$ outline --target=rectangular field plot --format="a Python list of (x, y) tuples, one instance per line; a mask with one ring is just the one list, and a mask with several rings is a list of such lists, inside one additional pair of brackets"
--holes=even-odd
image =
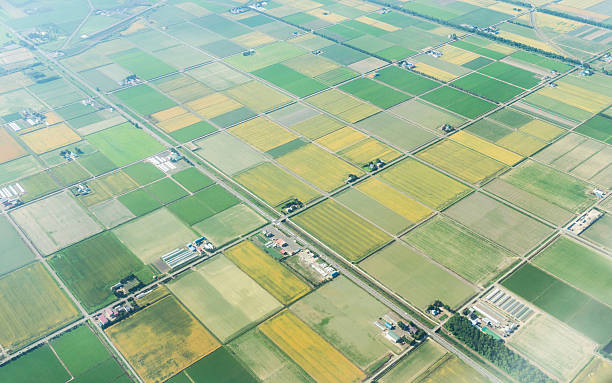
[(560, 237), (540, 253), (533, 261), (535, 265), (551, 273), (575, 287), (593, 296), (607, 304), (612, 304), (612, 282), (609, 277), (612, 272), (612, 262), (609, 258), (566, 237)]
[(308, 326), (289, 311), (285, 311), (258, 327), (261, 331), (316, 381), (323, 381), (333, 383), (350, 383), (357, 382), (365, 377), (364, 373)]
[(228, 347), (243, 363), (253, 371), (262, 382), (267, 383), (280, 383), (284, 382), (307, 383), (314, 383), (314, 380), (295, 363), (258, 329), (253, 329), (230, 343)]
[(584, 232), (583, 231), (582, 236), (602, 245), (607, 248), (612, 248), (612, 238), (609, 234), (612, 229), (612, 218), (610, 214), (606, 214), (598, 220)]
[(405, 194), (376, 178), (369, 178), (369, 179), (357, 185), (356, 188), (363, 193), (412, 222), (417, 223), (421, 221), (431, 214), (431, 210), (412, 199)]
[(4, 215), (0, 215), (0, 275), (7, 273), (20, 267), (34, 260), (34, 254), (20, 236), (19, 232), (15, 228)]
[(389, 162), (401, 156), (402, 153), (395, 149), (373, 138), (369, 137), (337, 153), (349, 161), (358, 165), (365, 167), (371, 162), (379, 160), (379, 159), (385, 162)]
[(471, 282), (477, 284), (485, 284), (517, 259), (510, 252), (489, 242), (451, 220), (438, 216), (405, 235), (401, 238), (415, 248), (421, 251), (431, 258), (455, 272)]
[(259, 247), (251, 241), (247, 240), (224, 251), (225, 255), (241, 269), (257, 282), (284, 305), (290, 304), (310, 291), (310, 287), (304, 282), (290, 271), (275, 260)]
[(81, 137), (72, 130), (64, 123), (60, 123), (52, 126), (37, 130), (31, 133), (28, 133), (20, 137), (27, 146), (33, 151), (38, 154), (44, 153), (60, 147), (65, 146), (80, 141)]
[(46, 256), (68, 245), (88, 237), (100, 231), (100, 227), (67, 191), (33, 203), (12, 212), (12, 217), (38, 249)]
[(327, 200), (309, 209), (293, 218), (296, 223), (352, 262), (356, 262), (390, 241), (391, 237), (367, 221), (348, 210), (332, 200)]
[(199, 359), (215, 350), (220, 346), (217, 340), (172, 296), (167, 296), (128, 318), (110, 327), (106, 331), (113, 342), (146, 383), (158, 383), (164, 381)]
[(596, 345), (590, 340), (549, 317), (539, 315), (530, 321), (513, 336), (510, 345), (535, 362), (561, 381), (568, 381), (588, 362)]
[(517, 154), (491, 143), (467, 132), (462, 130), (451, 136), (451, 139), (463, 145), (486, 155), (506, 165), (512, 166), (523, 159), (523, 157)]
[(444, 356), (428, 370), (424, 372), (421, 376), (417, 378), (419, 383), (438, 383), (445, 382), (468, 383), (484, 383), (489, 382), (489, 380), (453, 354), (448, 353)]
[(564, 322), (596, 342), (600, 344), (607, 344), (611, 337), (609, 330), (612, 326), (612, 309), (551, 275), (530, 264), (526, 264), (501, 283), (503, 286), (544, 310), (556, 318)]
[(57, 358), (49, 345), (46, 344), (34, 350), (29, 352), (15, 360), (4, 365), (0, 369), (0, 379), (4, 382), (34, 382), (65, 383), (71, 379), (70, 373), (68, 372)]
[(473, 96), (450, 87), (442, 87), (424, 95), (422, 98), (427, 101), (471, 119), (475, 118), (495, 108), (495, 104)]
[(179, 278), (169, 284), (169, 288), (188, 308), (208, 328), (222, 341), (226, 341), (253, 323), (263, 319), (281, 308), (281, 304), (271, 295), (234, 264), (222, 255), (218, 255), (197, 266), (193, 271), (184, 274)]
[(186, 226), (167, 209), (162, 208), (119, 227), (113, 230), (114, 233), (125, 246), (140, 258), (143, 263), (148, 264), (152, 263), (167, 253), (175, 249), (196, 238), (198, 235)]
[(447, 215), (466, 226), (475, 232), (497, 243), (521, 256), (542, 241), (553, 232), (551, 228), (515, 210), (480, 193), (475, 193), (460, 201), (445, 211)]
[(173, 378), (167, 381), (167, 383), (188, 383), (192, 382), (205, 383), (232, 383), (236, 382), (247, 383), (256, 383), (257, 381), (249, 370), (238, 361), (236, 357), (225, 348), (219, 348), (195, 363)]
[(133, 49), (109, 56), (115, 62), (140, 78), (144, 80), (148, 80), (176, 71), (173, 67), (167, 64), (153, 56), (137, 49)]
[(6, 162), (22, 156), (26, 154), (26, 152), (24, 148), (12, 138), (6, 130), (0, 130), (0, 163)]
[(603, 358), (595, 357), (591, 361), (578, 375), (573, 382), (578, 383), (606, 383), (612, 379), (612, 363)]
[(313, 185), (325, 191), (329, 192), (339, 187), (344, 184), (349, 174), (354, 174), (360, 177), (363, 173), (361, 170), (347, 163), (315, 145), (310, 144), (301, 147), (277, 159), (279, 163), (300, 176)]
[(407, 95), (391, 88), (366, 78), (358, 78), (339, 87), (343, 91), (369, 102), (378, 107), (386, 109), (409, 99), (411, 97)]
[(351, 123), (354, 123), (364, 119), (380, 111), (377, 107), (367, 104), (352, 97), (336, 89), (332, 89), (310, 97), (306, 100), (313, 105), (322, 109), (342, 119)]
[(176, 105), (176, 103), (164, 95), (145, 84), (143, 84), (118, 91), (113, 94), (119, 101), (135, 111), (136, 112), (143, 115), (149, 115), (162, 110), (170, 108)]
[(226, 91), (229, 96), (235, 99), (242, 104), (259, 113), (265, 112), (291, 102), (291, 98), (270, 87), (269, 87), (258, 81), (251, 81)]
[(256, 71), (252, 73), (259, 77), (294, 94), (299, 97), (304, 97), (323, 90), (328, 86), (294, 70), (285, 65), (279, 64), (275, 64)]
[(416, 156), (442, 169), (447, 171), (468, 182), (474, 184), (482, 183), (491, 178), (506, 168), (504, 164), (462, 145), (456, 143), (450, 140), (444, 140), (418, 153)]
[(293, 199), (297, 199), (303, 203), (308, 203), (320, 195), (310, 187), (287, 173), (272, 163), (266, 162), (233, 177), (237, 180), (237, 181), (257, 195), (269, 204), (275, 207), (279, 207), (286, 202)]
[(541, 81), (536, 77), (534, 73), (502, 62), (496, 62), (478, 70), (479, 72), (498, 79), (515, 85), (527, 89), (531, 88), (538, 84)]
[(419, 345), (417, 349), (410, 352), (387, 373), (378, 380), (382, 383), (395, 383), (412, 382), (432, 365), (446, 354), (446, 350), (432, 340), (427, 340)]
[(316, 139), (328, 134), (343, 127), (343, 124), (335, 119), (324, 114), (319, 114), (288, 126), (292, 128), (291, 129), (310, 139)]
[(440, 85), (435, 81), (418, 75), (414, 73), (395, 66), (390, 66), (380, 71), (379, 70), (376, 80), (383, 82), (393, 87), (414, 95), (419, 95), (425, 92), (433, 89)]
[(406, 245), (400, 242), (395, 242), (366, 259), (359, 265), (368, 273), (404, 298), (423, 310), (434, 301), (438, 299), (452, 307), (460, 305), (477, 291), (473, 286), (444, 269), (435, 263), (420, 255)]
[(153, 274), (139, 259), (118, 240), (112, 232), (105, 232), (99, 235), (88, 239), (63, 250), (49, 261), (54, 270), (87, 310), (91, 311), (110, 303), (116, 298), (110, 288), (121, 280), (133, 273), (144, 284), (150, 283), (153, 279)]
[(362, 369), (366, 370), (387, 355), (390, 351), (399, 352), (398, 348), (388, 341), (377, 327), (372, 322), (388, 313), (388, 308), (367, 293), (345, 277), (339, 277), (294, 304), (290, 310)]
[(292, 44), (285, 42), (279, 42), (257, 49), (256, 54), (248, 56), (236, 55), (229, 58), (225, 59), (227, 63), (240, 69), (248, 72), (252, 72), (277, 63), (299, 56), (306, 54), (306, 51)]
[(419, 100), (413, 99), (398, 105), (390, 109), (391, 113), (395, 114), (418, 125), (431, 130), (439, 132), (440, 125), (448, 124), (456, 128), (465, 123), (467, 120), (453, 113), (447, 112), (430, 104)]
[(0, 278), (0, 290), (3, 294), (0, 298), (0, 343), (4, 350), (13, 351), (77, 319), (80, 315), (77, 309), (51, 276), (40, 263), (36, 262)]
[(522, 89), (477, 73), (473, 73), (453, 82), (452, 85), (467, 91), (478, 95), (495, 102), (506, 102), (525, 91)]
[(216, 167), (227, 174), (235, 174), (266, 160), (265, 156), (237, 138), (225, 133), (219, 133), (195, 142), (202, 150), (199, 154)]
[(574, 131), (586, 135), (590, 137), (607, 143), (612, 144), (612, 131), (610, 131), (609, 127), (612, 123), (612, 118), (605, 115), (596, 115), (594, 117), (575, 129)]
[(404, 151), (410, 151), (428, 142), (436, 136), (428, 131), (419, 127), (412, 123), (408, 122), (393, 116), (390, 113), (382, 112), (361, 121), (356, 125), (365, 130), (372, 135), (392, 144)]
[(298, 137), (281, 126), (264, 117), (258, 117), (227, 129), (231, 134), (241, 139), (261, 151), (265, 152), (296, 139)]
[(472, 189), (465, 185), (413, 159), (407, 159), (396, 164), (379, 173), (379, 177), (384, 181), (396, 189), (409, 195), (430, 208), (440, 210), (450, 205), (459, 199), (470, 193)]

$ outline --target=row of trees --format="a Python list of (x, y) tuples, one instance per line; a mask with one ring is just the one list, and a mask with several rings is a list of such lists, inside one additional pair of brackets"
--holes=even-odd
[(508, 348), (501, 339), (499, 340), (483, 332), (472, 324), (466, 317), (456, 314), (448, 320), (444, 326), (449, 331), (458, 339), (498, 367), (520, 382), (525, 383), (551, 383), (555, 381), (549, 377), (518, 354)]

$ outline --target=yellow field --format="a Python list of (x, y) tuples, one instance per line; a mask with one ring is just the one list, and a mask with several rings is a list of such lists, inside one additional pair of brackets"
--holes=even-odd
[(507, 135), (496, 142), (499, 145), (503, 147), (525, 156), (529, 156), (536, 152), (547, 144), (537, 138), (530, 135), (524, 134), (518, 131), (515, 131), (508, 135)]
[(465, 181), (476, 184), (486, 180), (493, 176), (505, 168), (504, 164), (466, 147), (449, 140), (445, 140), (417, 154), (418, 157), (436, 166), (454, 174)]
[(199, 114), (207, 118), (213, 118), (240, 108), (243, 105), (221, 93), (216, 93), (195, 100), (187, 103), (188, 106)]
[(336, 89), (332, 89), (310, 97), (307, 100), (309, 103), (337, 116), (342, 119), (351, 123), (355, 123), (380, 111), (380, 109), (369, 104), (363, 102)]
[(507, 165), (513, 165), (522, 160), (523, 157), (517, 154), (496, 145), (478, 137), (465, 131), (460, 131), (450, 137), (451, 139), (462, 144), (463, 145), (475, 150), (499, 161)]
[(308, 138), (312, 139), (316, 139), (321, 137), (343, 127), (343, 124), (325, 114), (320, 114), (318, 115), (291, 126), (291, 129)]
[(520, 131), (526, 133), (543, 140), (548, 142), (562, 134), (565, 130), (545, 121), (538, 120), (534, 120), (519, 128)]
[(315, 145), (309, 144), (295, 150), (277, 159), (279, 163), (291, 170), (312, 184), (325, 191), (330, 192), (344, 184), (349, 174), (362, 175), (362, 171), (343, 161)]
[(367, 138), (368, 136), (361, 132), (348, 126), (341, 129), (335, 131), (320, 138), (316, 140), (316, 142), (329, 149), (335, 152), (337, 152), (343, 149)]
[(493, 50), (497, 52), (509, 55), (517, 51), (518, 50), (507, 45), (504, 45), (496, 43), (490, 43), (484, 46), (485, 48)]
[(281, 126), (264, 117), (258, 117), (228, 129), (231, 134), (245, 141), (254, 147), (264, 152), (279, 146), (295, 139), (298, 137)]
[[(571, 1), (565, 1), (559, 4), (551, 4), (549, 7), (565, 13), (572, 13), (585, 18), (590, 19), (601, 22), (609, 18), (609, 16), (605, 14), (598, 13), (586, 10), (580, 8), (589, 8), (582, 5), (583, 1), (579, 0), (579, 2), (572, 1), (570, 2), (576, 4), (573, 6), (565, 5)], [(591, 3), (588, 1), (584, 1), (584, 3)]]
[(598, 113), (608, 107), (612, 102), (612, 98), (596, 92), (560, 81), (556, 88), (546, 87), (542, 89), (537, 93), (559, 101), (564, 103), (584, 110), (594, 114)]
[(316, 55), (303, 55), (296, 58), (283, 62), (283, 64), (293, 69), (310, 77), (314, 77), (337, 68), (341, 66), (338, 64), (324, 57)]
[(446, 45), (438, 50), (443, 53), (442, 60), (458, 65), (463, 65), (481, 56), (478, 54), (461, 49), (450, 45)]
[(252, 48), (256, 47), (276, 41), (277, 40), (272, 37), (259, 31), (255, 31), (250, 33), (245, 34), (232, 39), (232, 41), (247, 47)]
[(190, 2), (186, 1), (186, 2), (181, 3), (174, 5), (174, 6), (187, 12), (197, 17), (201, 17), (209, 14), (212, 13), (205, 8), (192, 2)]
[(416, 65), (415, 71), (422, 73), (435, 78), (442, 81), (449, 82), (457, 78), (458, 76), (435, 67), (419, 62)]
[(553, 30), (558, 33), (568, 33), (577, 29), (585, 25), (583, 23), (564, 18), (559, 17), (552, 15), (539, 12), (535, 12), (536, 20), (538, 27), (544, 27), (549, 28)]
[(6, 130), (0, 129), (0, 163), (6, 162), (14, 159), (26, 154), (27, 153), (25, 150)]
[(80, 136), (70, 129), (65, 123), (61, 123), (23, 135), (21, 138), (35, 153), (40, 154), (64, 146), (77, 142), (81, 140)]
[(458, 34), (462, 31), (452, 28), (443, 26), (440, 26), (427, 31), (429, 32), (427, 33), (431, 33), (436, 35), (445, 37), (445, 38), (450, 34)]
[(304, 282), (257, 246), (250, 241), (246, 240), (232, 247), (224, 252), (227, 257), (284, 305), (290, 304), (310, 291), (310, 287)]
[(316, 191), (296, 178), (287, 173), (270, 162), (266, 162), (239, 174), (234, 177), (238, 182), (272, 206), (279, 207), (284, 203), (292, 199), (297, 199), (303, 203), (307, 203), (320, 196)]
[(546, 43), (542, 42), (543, 41), (533, 39), (516, 34), (510, 32), (504, 31), (499, 31), (498, 36), (503, 38), (517, 42), (537, 48), (548, 52), (557, 53), (555, 49)]
[(221, 346), (216, 339), (181, 305), (172, 296), (168, 296), (140, 311), (128, 318), (110, 327), (106, 331), (117, 347), (146, 383), (156, 383), (164, 381)]
[(370, 4), (360, 0), (340, 0), (339, 3), (345, 5), (358, 9), (367, 13), (372, 12), (380, 8), (378, 6), (374, 4)]
[(56, 113), (52, 111), (50, 112), (45, 113), (46, 120), (44, 121), (49, 125), (53, 125), (55, 124), (63, 121), (63, 118), (61, 117)]
[(201, 121), (201, 119), (195, 115), (191, 113), (185, 113), (187, 114), (180, 115), (158, 123), (156, 125), (165, 131), (170, 133), (183, 128), (194, 124)]
[(373, 26), (386, 31), (391, 32), (397, 31), (401, 29), (393, 25), (380, 21), (371, 18), (366, 16), (361, 16), (355, 19), (355, 20), (363, 23), (369, 25)]
[(366, 165), (370, 162), (379, 159), (385, 162), (389, 162), (399, 157), (402, 153), (387, 145), (373, 138), (368, 138), (346, 149), (339, 153), (343, 158), (345, 158), (353, 163), (363, 166)]
[(157, 122), (160, 122), (165, 121), (178, 116), (188, 113), (189, 112), (185, 109), (179, 106), (176, 106), (171, 108), (157, 112), (151, 115)]
[(130, 35), (147, 28), (146, 23), (142, 20), (138, 20), (134, 22), (128, 27), (128, 28), (120, 32), (120, 35), (125, 36), (126, 36)]
[(321, 6), (322, 4), (319, 3), (315, 1), (309, 0), (281, 0), (277, 2), (302, 10), (306, 10), (316, 8)]
[(371, 178), (359, 184), (356, 188), (365, 194), (414, 223), (418, 223), (430, 215), (433, 211), (376, 178)]
[(285, 311), (260, 325), (259, 329), (317, 382), (334, 383), (349, 383), (361, 381), (365, 377), (364, 373), (343, 355), (292, 313)]
[(339, 23), (344, 21), (348, 19), (347, 18), (341, 15), (326, 11), (323, 9), (317, 8), (319, 9), (314, 9), (307, 12), (305, 12), (309, 14), (325, 21), (327, 21), (333, 24)]
[(257, 112), (264, 112), (292, 101), (291, 98), (257, 81), (251, 81), (238, 86), (227, 91), (228, 94), (239, 102), (249, 107)]
[(599, 357), (595, 357), (582, 371), (572, 382), (575, 383), (609, 383), (612, 379), (612, 362)]
[(563, 1), (559, 2), (560, 5), (569, 6), (580, 9), (586, 9), (598, 4), (604, 1), (605, 0), (561, 0)]
[(520, 8), (518, 9), (523, 9), (522, 7), (511, 4), (510, 4), (498, 2), (497, 3), (489, 6), (488, 9), (494, 10), (500, 12), (512, 15), (515, 15), (519, 13), (515, 9)]

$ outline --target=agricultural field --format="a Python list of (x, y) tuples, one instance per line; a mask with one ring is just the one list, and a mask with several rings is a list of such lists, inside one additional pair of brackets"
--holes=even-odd
[(438, 383), (450, 381), (460, 383), (484, 383), (489, 381), (475, 370), (462, 361), (455, 355), (447, 354), (415, 380), (415, 382), (422, 383)]
[(287, 305), (298, 299), (310, 291), (309, 286), (294, 274), (271, 257), (264, 251), (250, 240), (246, 240), (224, 251), (225, 256), (234, 263), (283, 304)]
[(225, 173), (232, 175), (240, 172), (262, 162), (266, 159), (264, 155), (239, 139), (231, 135), (219, 133), (195, 142), (202, 150), (202, 156), (220, 170)]
[(8, 382), (36, 382), (43, 381), (51, 383), (64, 383), (71, 378), (70, 374), (62, 365), (55, 355), (49, 345), (46, 344), (38, 348), (7, 364), (3, 365), (0, 369), (0, 380)]
[(414, 350), (409, 353), (387, 373), (378, 380), (382, 383), (393, 383), (412, 382), (432, 365), (446, 354), (446, 350), (432, 340), (426, 340)]
[(109, 337), (146, 383), (156, 383), (164, 381), (196, 361), (212, 352), (220, 346), (217, 340), (172, 296), (167, 296), (126, 319), (112, 326), (105, 330)]
[(612, 219), (608, 213), (598, 220), (584, 232), (581, 235), (585, 238), (589, 239), (604, 246), (608, 248), (612, 248), (612, 240), (609, 235), (610, 231), (612, 228)]
[(336, 89), (332, 89), (307, 98), (307, 102), (350, 123), (355, 123), (368, 117), (380, 111), (378, 107), (365, 103)]
[(37, 154), (41, 154), (76, 142), (80, 141), (81, 137), (73, 131), (65, 124), (61, 123), (48, 127), (23, 135), (20, 137), (29, 148)]
[(496, 102), (506, 102), (525, 91), (522, 89), (514, 86), (477, 73), (473, 73), (451, 83), (454, 86), (464, 90), (478, 95), (486, 99)]
[(591, 361), (581, 372), (575, 379), (574, 382), (579, 383), (604, 383), (612, 379), (612, 363), (604, 359), (599, 357), (594, 357)]
[(0, 130), (0, 163), (7, 162), (27, 154), (24, 148), (5, 130)]
[(323, 381), (333, 383), (348, 383), (357, 382), (365, 377), (364, 373), (308, 326), (289, 311), (283, 311), (282, 313), (260, 325), (259, 329), (316, 381)]
[(281, 126), (263, 117), (259, 117), (230, 128), (227, 131), (246, 142), (260, 151), (265, 152), (287, 143), (297, 138), (296, 136)]
[(404, 298), (418, 307), (424, 309), (434, 301), (438, 299), (454, 308), (461, 304), (476, 292), (475, 287), (454, 275), (435, 263), (422, 256), (405, 244), (394, 242), (360, 263), (360, 267), (382, 283)]
[[(80, 313), (40, 262), (36, 262), (0, 278), (0, 290), (2, 294), (0, 298), (0, 343), (4, 350), (16, 350), (41, 337), (79, 318)], [(44, 295), (39, 291), (45, 291)]]
[(1, 214), (0, 219), (0, 275), (10, 272), (34, 260), (34, 254), (21, 237), (17, 230), (11, 223), (8, 218)]
[(280, 309), (281, 305), (278, 301), (232, 262), (224, 256), (217, 256), (197, 266), (193, 271), (184, 274), (168, 285), (173, 294), (218, 338), (225, 342), (234, 337), (255, 322), (262, 320)]
[(257, 381), (251, 372), (226, 348), (220, 347), (205, 357), (193, 364), (171, 379), (166, 382), (171, 383), (187, 383), (191, 382), (206, 383), (234, 383), (232, 382), (256, 383)]
[(193, 229), (203, 235), (206, 235), (213, 244), (220, 246), (225, 244), (239, 236), (244, 235), (265, 225), (268, 221), (252, 209), (244, 204), (237, 204), (200, 222), (193, 226)]
[(372, 224), (332, 200), (326, 200), (294, 217), (294, 221), (335, 251), (353, 262), (357, 262), (390, 241), (390, 236)]
[(339, 277), (295, 303), (289, 310), (293, 313), (339, 350), (364, 371), (373, 365), (392, 351), (398, 352), (399, 350), (383, 337), (381, 331), (371, 323), (386, 314), (389, 309), (344, 277)]
[(470, 119), (475, 118), (495, 108), (495, 104), (447, 86), (439, 88), (428, 93), (422, 97), (424, 100)]

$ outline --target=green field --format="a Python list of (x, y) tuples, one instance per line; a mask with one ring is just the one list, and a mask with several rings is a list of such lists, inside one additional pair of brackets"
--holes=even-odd
[(396, 383), (411, 382), (425, 371), (439, 359), (446, 354), (446, 350), (431, 340), (427, 340), (409, 353), (387, 373), (379, 380), (382, 383)]
[(142, 115), (149, 115), (156, 112), (173, 107), (176, 103), (147, 85), (143, 84), (118, 91), (112, 95), (119, 100), (119, 101), (136, 112)]
[(251, 56), (234, 55), (226, 60), (229, 64), (240, 69), (248, 72), (252, 72), (277, 63), (305, 54), (307, 52), (292, 44), (285, 42), (278, 42), (257, 49), (256, 54)]
[(124, 123), (87, 136), (88, 141), (113, 162), (117, 166), (123, 166), (142, 159), (162, 151), (164, 148), (158, 141), (143, 131), (126, 122)]
[(193, 168), (184, 169), (172, 175), (172, 177), (188, 190), (193, 193), (203, 188), (213, 184), (213, 181), (208, 177), (199, 171), (197, 168), (193, 167)]
[(0, 275), (7, 273), (20, 267), (34, 260), (34, 255), (32, 251), (21, 238), (18, 231), (15, 228), (4, 215), (0, 215)]
[(598, 219), (598, 220), (584, 232), (583, 231), (582, 236), (600, 244), (608, 248), (612, 248), (612, 238), (609, 234), (612, 229), (612, 218), (609, 213)]
[(314, 383), (314, 381), (294, 362), (263, 334), (258, 329), (254, 329), (229, 343), (228, 348), (264, 383), (283, 383), (287, 382), (304, 383)]
[(443, 217), (436, 217), (401, 238), (407, 243), (423, 252), (431, 258), (459, 274), (471, 282), (478, 284), (485, 284), (514, 261), (513, 254), (489, 242), (451, 220)]
[(97, 337), (87, 325), (81, 325), (70, 331), (51, 341), (51, 345), (64, 364), (73, 376), (77, 377), (101, 362), (111, 357), (110, 353)]
[[(78, 318), (80, 314), (77, 309), (41, 264), (37, 262), (0, 278), (0, 289), (2, 293), (0, 297), (0, 343), (5, 350), (14, 350), (23, 346), (54, 330), (62, 327)], [(46, 294), (40, 294), (42, 290)]]
[(70, 375), (58, 360), (49, 346), (46, 344), (1, 367), (0, 369), (0, 380), (4, 382), (21, 382), (34, 383), (38, 382), (57, 383), (64, 383), (70, 379)]
[(31, 175), (19, 180), (19, 182), (26, 192), (21, 199), (24, 202), (28, 202), (59, 189), (57, 182), (53, 179), (48, 171), (44, 171), (33, 175)]
[(567, 71), (573, 67), (567, 64), (562, 63), (562, 62), (545, 57), (530, 53), (525, 51), (520, 50), (510, 55), (514, 59), (515, 59), (535, 65), (540, 67), (559, 72), (563, 72)]
[(290, 92), (299, 97), (304, 97), (323, 90), (327, 88), (326, 85), (302, 74), (282, 64), (273, 64), (273, 65), (263, 68), (252, 73), (265, 80)]
[(236, 382), (245, 383), (256, 383), (257, 381), (245, 367), (229, 352), (224, 348), (220, 348), (208, 356), (195, 363), (184, 371), (192, 380), (198, 383), (232, 383)]
[(69, 186), (75, 184), (91, 177), (89, 173), (82, 168), (77, 162), (73, 161), (71, 162), (54, 167), (51, 169), (51, 173), (65, 186)]
[(102, 174), (110, 171), (116, 168), (116, 166), (110, 159), (100, 152), (96, 152), (79, 158), (78, 161), (81, 165), (95, 176), (98, 176)]
[(194, 229), (201, 234), (207, 236), (210, 241), (217, 246), (223, 245), (241, 235), (246, 234), (266, 224), (268, 221), (246, 205), (241, 203), (227, 209), (204, 220), (193, 226)]
[(176, 200), (183, 197), (185, 197), (189, 194), (185, 190), (170, 178), (166, 178), (155, 182), (145, 187), (144, 189), (155, 198), (162, 204), (167, 204)]
[(593, 138), (607, 143), (612, 145), (612, 133), (609, 128), (610, 124), (612, 123), (612, 119), (610, 117), (603, 115), (596, 115), (575, 129), (574, 131), (588, 136)]
[(108, 231), (76, 244), (63, 250), (55, 256), (49, 262), (58, 275), (88, 311), (92, 311), (117, 299), (109, 288), (131, 274), (135, 274), (144, 285), (150, 283), (153, 279), (152, 272), (127, 248), (120, 242), (112, 232)]
[(530, 89), (539, 83), (539, 79), (535, 77), (534, 73), (525, 70), (502, 62), (496, 62), (478, 70), (481, 73), (490, 76), (526, 89)]
[(381, 108), (386, 109), (410, 99), (410, 96), (374, 81), (366, 78), (359, 78), (340, 86), (339, 89), (371, 103)]
[(446, 210), (445, 214), (477, 233), (497, 243), (521, 256), (542, 241), (553, 232), (551, 228), (481, 193), (474, 193)]
[(357, 262), (391, 240), (390, 236), (367, 221), (348, 210), (332, 200), (327, 200), (309, 209), (293, 218), (294, 222), (299, 225), (350, 261)]
[(148, 80), (176, 71), (173, 67), (167, 64), (153, 56), (137, 49), (131, 49), (133, 50), (124, 51), (109, 57), (118, 64), (132, 73), (136, 74), (140, 78), (144, 80)]
[(495, 104), (473, 96), (450, 87), (446, 86), (435, 90), (421, 97), (424, 99), (434, 104), (471, 119), (475, 118), (495, 108)]
[(168, 206), (170, 210), (189, 225), (193, 225), (201, 221), (227, 209), (237, 204), (239, 199), (222, 187), (217, 184), (215, 184), (200, 191), (188, 197), (182, 199)]
[(146, 161), (142, 161), (134, 164), (122, 169), (126, 174), (140, 185), (145, 185), (164, 177), (165, 174), (154, 165), (151, 163)]
[(394, 66), (390, 66), (380, 71), (379, 70), (376, 80), (383, 82), (393, 87), (414, 95), (419, 95), (427, 91), (431, 90), (440, 85), (440, 84), (435, 81), (418, 75), (407, 70), (402, 70), (401, 68)]
[(472, 73), (453, 82), (452, 85), (490, 100), (497, 102), (505, 102), (513, 98), (524, 91), (523, 89), (508, 84), (491, 78), (478, 73)]
[(372, 324), (373, 322), (387, 313), (389, 309), (345, 277), (338, 277), (300, 300), (291, 306), (291, 311), (295, 314), (363, 370), (375, 364), (391, 351), (400, 351), (395, 346), (382, 336), (380, 329)]
[(503, 286), (557, 318), (600, 344), (607, 344), (611, 337), (609, 330), (612, 326), (612, 309), (554, 277), (529, 264), (526, 264), (501, 283)]
[(612, 261), (607, 257), (566, 237), (560, 237), (540, 253), (533, 261), (534, 264), (551, 273), (563, 280), (602, 301), (607, 304), (612, 305), (612, 281), (609, 277), (612, 272)]
[(138, 217), (146, 214), (160, 207), (162, 205), (157, 200), (144, 189), (138, 189), (134, 191), (120, 196), (116, 199), (131, 211), (131, 213)]
[(194, 315), (222, 341), (226, 341), (252, 324), (265, 318), (281, 308), (281, 304), (234, 264), (222, 255), (218, 255), (199, 265), (191, 272), (185, 274), (168, 285), (169, 289), (183, 302)]
[(418, 254), (406, 245), (399, 242), (391, 244), (368, 258), (360, 264), (363, 269), (398, 294), (418, 307), (424, 310), (429, 304), (438, 299), (454, 308), (466, 300), (476, 292), (475, 288), (442, 268), (433, 262)]

